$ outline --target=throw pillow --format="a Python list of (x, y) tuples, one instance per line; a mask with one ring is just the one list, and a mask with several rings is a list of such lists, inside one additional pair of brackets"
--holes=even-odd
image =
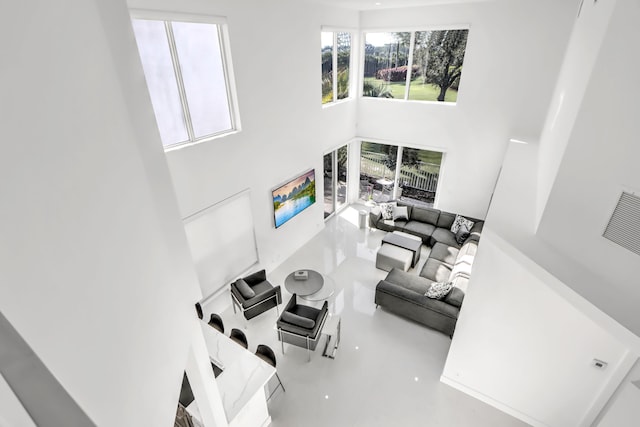
[(465, 226), (461, 226), (458, 231), (455, 235), (456, 242), (461, 245), (465, 242), (465, 241), (470, 235), (470, 233)]
[(299, 326), (308, 329), (313, 329), (315, 325), (315, 321), (311, 319), (286, 311), (282, 315), (282, 320), (293, 325)]
[(248, 285), (246, 281), (242, 279), (238, 279), (235, 283), (237, 289), (243, 297), (243, 298), (248, 299), (255, 297), (255, 293), (252, 288)]
[(405, 206), (395, 206), (393, 210), (393, 220), (408, 220), (408, 208)]
[(432, 283), (430, 287), (425, 294), (428, 298), (437, 299), (441, 299), (445, 297), (449, 293), (453, 287), (453, 282), (436, 282)]
[(467, 227), (467, 231), (470, 231), (474, 224), (475, 223), (471, 221), (462, 216), (458, 215), (456, 215), (456, 217), (451, 227), (450, 231), (454, 233), (454, 234), (457, 233), (461, 226)]
[(382, 203), (379, 205), (381, 210), (383, 220), (392, 220), (393, 218), (393, 212), (394, 208), (398, 205), (394, 202), (390, 203)]

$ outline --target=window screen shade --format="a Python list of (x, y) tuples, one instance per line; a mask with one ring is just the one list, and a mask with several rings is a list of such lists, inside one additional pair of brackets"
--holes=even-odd
[(259, 262), (255, 236), (250, 195), (250, 191), (246, 190), (183, 219), (186, 235), (203, 295), (205, 299), (214, 294), (234, 280), (241, 274)]
[(640, 197), (630, 193), (623, 192), (611, 217), (603, 235), (604, 237), (621, 246), (639, 255), (640, 255)]

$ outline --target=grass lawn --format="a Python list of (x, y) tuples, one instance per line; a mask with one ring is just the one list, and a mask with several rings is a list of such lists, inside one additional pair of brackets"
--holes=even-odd
[[(409, 92), (409, 100), (436, 101), (439, 94), (440, 89), (434, 85), (421, 83), (419, 78), (411, 81), (411, 84)], [(383, 83), (387, 85), (394, 99), (404, 99), (405, 83), (403, 82), (391, 82), (387, 83), (382, 80), (378, 80), (373, 77), (368, 77), (363, 80), (377, 86)], [(453, 89), (448, 89), (445, 96), (445, 102), (456, 102), (457, 98), (457, 91)]]

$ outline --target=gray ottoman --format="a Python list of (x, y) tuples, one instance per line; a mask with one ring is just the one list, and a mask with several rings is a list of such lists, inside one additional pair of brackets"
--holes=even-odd
[(414, 253), (412, 251), (389, 244), (383, 244), (377, 252), (376, 261), (376, 268), (386, 271), (391, 271), (394, 267), (406, 271), (410, 268), (413, 258)]

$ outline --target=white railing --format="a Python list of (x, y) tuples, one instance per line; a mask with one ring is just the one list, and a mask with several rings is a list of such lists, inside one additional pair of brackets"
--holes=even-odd
[[(419, 162), (417, 167), (402, 167), (400, 173), (400, 185), (415, 188), (435, 193), (437, 187), (438, 173), (431, 172), (425, 169), (439, 171), (439, 165), (429, 163)], [(384, 162), (387, 158), (387, 154), (367, 152), (361, 154), (361, 167), (360, 174), (375, 178), (384, 178), (394, 179), (394, 171), (385, 166)]]

